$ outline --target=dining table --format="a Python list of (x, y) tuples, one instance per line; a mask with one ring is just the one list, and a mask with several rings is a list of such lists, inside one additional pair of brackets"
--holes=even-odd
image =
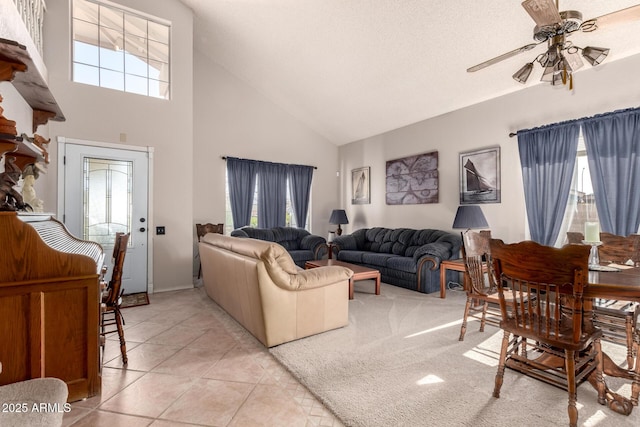
[[(620, 300), (634, 302), (640, 302), (640, 267), (623, 267), (610, 271), (589, 271), (588, 282), (583, 294), (583, 309), (586, 313), (592, 311), (594, 303), (599, 299)], [(619, 377), (632, 380), (632, 390), (630, 399), (612, 391), (605, 385), (605, 394), (607, 406), (616, 412), (626, 415), (630, 414), (634, 406), (638, 406), (638, 397), (640, 393), (640, 365), (638, 355), (636, 355), (636, 362), (633, 370), (620, 367), (603, 351), (604, 366), (603, 371), (605, 376)], [(597, 390), (598, 382), (595, 370), (587, 379)], [(640, 339), (636, 331), (636, 340)]]

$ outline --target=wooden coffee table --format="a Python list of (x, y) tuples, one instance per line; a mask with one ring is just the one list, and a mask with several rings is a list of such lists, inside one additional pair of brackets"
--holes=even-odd
[(353, 271), (353, 275), (349, 282), (349, 299), (354, 299), (354, 282), (360, 280), (371, 279), (375, 279), (375, 294), (380, 296), (380, 272), (374, 269), (332, 259), (324, 259), (322, 260), (316, 260), (306, 261), (305, 265), (305, 269), (307, 269), (325, 266), (341, 266), (349, 269)]

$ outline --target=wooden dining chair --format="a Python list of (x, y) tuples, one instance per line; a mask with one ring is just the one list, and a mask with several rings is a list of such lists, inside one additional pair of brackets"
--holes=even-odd
[[(208, 233), (213, 233), (224, 234), (224, 223), (215, 224), (209, 223), (204, 224), (196, 224), (196, 229), (197, 239), (200, 243), (201, 238)], [(202, 269), (201, 263), (199, 266), (198, 279), (201, 279)]]
[[(633, 370), (638, 357), (638, 348), (640, 340), (640, 332), (637, 326), (640, 313), (640, 303), (621, 300), (595, 299), (593, 313), (596, 326), (603, 330), (603, 339), (612, 342), (625, 345), (627, 349), (627, 366), (629, 370)], [(630, 260), (635, 264), (640, 262), (640, 235), (634, 234), (625, 237), (603, 232), (599, 234), (601, 243), (598, 247), (599, 257), (603, 264), (615, 263), (623, 264)], [(572, 233), (568, 232), (567, 237), (570, 243), (581, 243), (584, 239), (582, 233), (576, 232)]]
[(468, 230), (462, 233), (462, 253), (466, 271), (465, 272), (464, 288), (467, 295), (460, 332), (459, 341), (463, 341), (465, 336), (469, 316), (480, 320), (480, 332), (484, 332), (485, 324), (489, 323), (499, 327), (501, 316), (497, 287), (495, 280), (491, 280), (488, 273), (491, 232), (487, 231), (476, 232)]
[[(577, 398), (577, 386), (595, 370), (599, 403), (606, 404), (603, 374), (603, 358), (600, 341), (602, 333), (588, 316), (583, 317), (583, 290), (587, 286), (589, 246), (577, 245), (568, 245), (560, 249), (540, 245), (531, 241), (509, 244), (493, 239), (489, 242), (493, 265), (498, 282), (498, 292), (502, 315), (501, 327), (504, 331), (493, 395), (498, 399), (504, 378), (505, 366), (568, 391), (568, 411), (570, 426), (575, 427), (578, 421)], [(527, 340), (528, 351), (524, 353), (518, 352), (523, 339)], [(505, 297), (508, 292), (512, 295), (510, 301)], [(510, 342), (511, 334), (518, 338)]]
[(123, 363), (125, 366), (128, 362), (123, 326), (125, 323), (120, 308), (122, 301), (122, 294), (124, 290), (122, 287), (122, 276), (124, 263), (130, 234), (119, 233), (116, 233), (113, 255), (113, 268), (111, 278), (102, 298), (101, 323), (101, 340), (104, 351), (106, 335), (117, 332), (118, 334)]

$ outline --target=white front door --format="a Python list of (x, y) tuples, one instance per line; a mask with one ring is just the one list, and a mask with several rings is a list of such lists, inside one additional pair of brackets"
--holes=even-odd
[[(105, 253), (105, 263), (110, 266), (111, 259), (116, 232), (130, 233), (129, 245), (125, 258), (122, 285), (125, 294), (148, 291), (148, 187), (149, 153), (144, 151), (61, 142), (58, 153), (64, 164), (59, 176), (64, 189), (63, 196), (62, 211), (59, 216), (71, 233), (79, 238), (98, 242), (103, 246)], [(111, 277), (110, 267), (106, 279)]]

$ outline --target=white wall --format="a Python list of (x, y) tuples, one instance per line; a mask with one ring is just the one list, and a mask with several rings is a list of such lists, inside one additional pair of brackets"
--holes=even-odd
[(220, 157), (228, 156), (275, 162), (301, 164), (317, 166), (313, 176), (311, 210), (311, 232), (324, 236), (329, 229), (328, 221), (331, 210), (337, 207), (338, 199), (339, 180), (336, 175), (338, 159), (338, 148), (326, 139), (302, 124), (269, 100), (199, 52), (195, 51), (194, 85), (196, 89), (194, 95), (194, 156), (193, 160), (194, 186), (194, 222), (225, 223), (225, 178), (226, 164)]
[[(344, 146), (340, 147), (340, 167), (343, 177), (341, 199), (345, 206), (351, 223), (346, 228), (347, 233), (362, 227), (382, 226), (393, 227), (432, 228), (450, 230), (459, 202), (459, 153), (494, 146), (501, 146), (502, 203), (498, 204), (480, 204), (494, 236), (510, 242), (528, 238), (517, 138), (509, 138), (508, 134), (515, 131), (640, 105), (640, 56), (602, 64), (595, 68), (576, 73), (574, 80), (575, 89), (572, 93), (564, 87), (556, 88), (546, 85), (534, 85), (524, 90)], [(435, 150), (439, 151), (439, 204), (388, 206), (385, 202), (385, 161)], [(371, 205), (351, 205), (350, 170), (363, 166), (371, 166)]]
[[(149, 226), (162, 225), (166, 227), (166, 236), (153, 236), (153, 280), (154, 291), (192, 287), (192, 278), (193, 178), (192, 172), (193, 146), (193, 19), (191, 11), (178, 1), (132, 0), (117, 0), (121, 4), (171, 22), (172, 97), (168, 101), (70, 82), (70, 17), (69, 2), (65, 0), (48, 1), (44, 32), (45, 38), (44, 58), (49, 71), (49, 86), (66, 117), (66, 122), (49, 122), (49, 134), (53, 142), (49, 145), (52, 157), (47, 180), (47, 193), (56, 195), (57, 172), (55, 168), (57, 157), (56, 136), (120, 144), (120, 134), (126, 134), (126, 145), (154, 147), (153, 205)], [(51, 201), (45, 200), (47, 206), (52, 207)]]

